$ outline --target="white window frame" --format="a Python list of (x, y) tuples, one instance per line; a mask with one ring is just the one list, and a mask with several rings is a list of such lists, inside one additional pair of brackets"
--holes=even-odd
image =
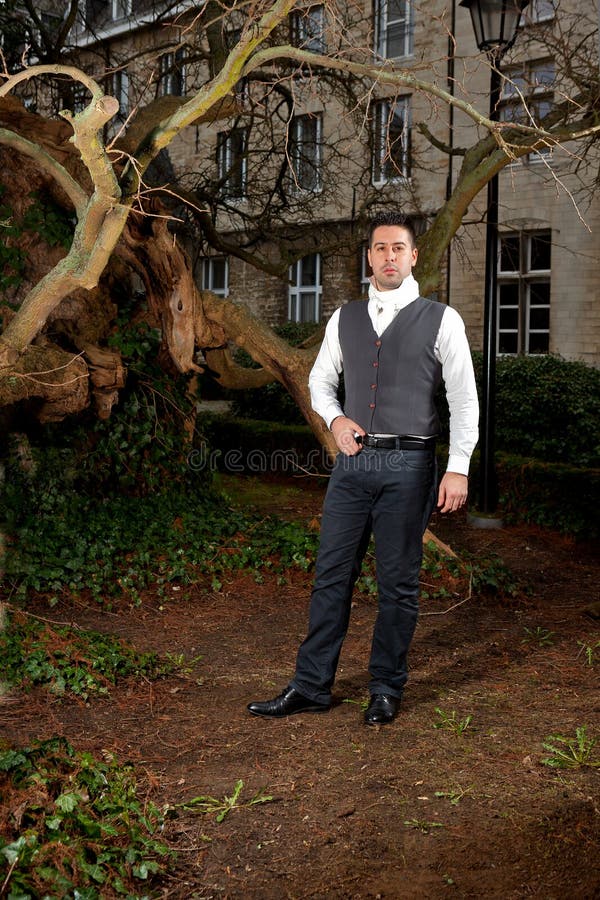
[[(295, 115), (290, 122), (288, 152), (291, 170), (290, 176), (292, 193), (319, 193), (322, 189), (322, 114)], [(305, 177), (303, 170), (306, 164), (309, 168), (310, 180)]]
[[(410, 179), (410, 156), (411, 134), (410, 95), (393, 99), (388, 99), (376, 101), (373, 112), (373, 144), (372, 181), (375, 186), (404, 181)], [(391, 147), (389, 138), (390, 134), (390, 125), (397, 110), (403, 119), (403, 135), (401, 139), (401, 169), (397, 170), (390, 154)], [(393, 172), (387, 171), (390, 166), (395, 167)]]
[(368, 259), (368, 243), (366, 242), (361, 246), (360, 259), (360, 285), (361, 295), (365, 296), (368, 292), (371, 282), (370, 283), (371, 273), (371, 268)]
[[(374, 32), (375, 44), (374, 51), (377, 57), (384, 59), (402, 59), (413, 55), (413, 5), (411, 0), (396, 0), (397, 3), (403, 7), (403, 14), (392, 19), (389, 12), (390, 0), (375, 0), (375, 24)], [(390, 31), (397, 27), (404, 28), (401, 36), (402, 46), (401, 52), (393, 55), (389, 53), (390, 37)]]
[[(180, 48), (176, 51), (171, 51), (164, 54), (160, 57), (159, 64), (159, 96), (184, 96), (186, 91), (186, 79), (185, 52), (184, 48)], [(180, 90), (175, 92), (176, 81), (180, 82)]]
[(119, 110), (116, 117), (123, 122), (129, 114), (129, 76), (126, 70), (119, 69), (110, 74), (110, 85), (108, 92), (118, 100), (119, 104)]
[(116, 98), (119, 104), (119, 108), (116, 114), (107, 124), (105, 130), (106, 137), (110, 139), (119, 132), (129, 116), (129, 76), (126, 70), (122, 69), (116, 69), (105, 78), (105, 89), (107, 94)]
[[(202, 289), (210, 291), (218, 296), (226, 298), (229, 294), (229, 258), (226, 256), (211, 256), (202, 258), (202, 275), (201, 277)], [(223, 287), (215, 288), (215, 269), (217, 263), (223, 264)]]
[(110, 0), (110, 8), (111, 18), (113, 22), (121, 21), (129, 17), (132, 11), (132, 0)]
[(85, 86), (78, 82), (74, 82), (72, 86), (72, 113), (75, 115), (84, 111), (90, 102), (90, 97), (89, 92)]
[[(551, 269), (531, 269), (532, 238), (546, 239), (551, 242), (551, 229), (541, 229), (534, 231), (505, 232), (498, 237), (497, 291), (496, 350), (497, 355), (515, 356), (520, 355), (542, 355), (541, 351), (530, 350), (531, 336), (535, 334), (547, 335), (548, 349), (542, 353), (550, 353)], [(501, 245), (502, 239), (508, 237), (518, 238), (519, 247), (519, 270), (502, 269)], [(537, 284), (547, 284), (549, 291), (549, 302), (532, 304), (531, 299), (532, 287)], [(531, 328), (532, 311), (548, 309), (548, 328)], [(502, 285), (517, 285), (517, 302), (510, 304), (501, 304), (501, 293)], [(500, 350), (501, 338), (503, 334), (517, 335), (517, 351)], [(502, 312), (508, 310), (517, 310), (517, 327), (501, 327)]]
[(325, 9), (323, 4), (317, 4), (303, 9), (297, 9), (291, 13), (291, 41), (292, 45), (316, 54), (326, 54), (327, 46), (325, 35)]
[[(306, 321), (319, 322), (321, 311), (322, 287), (322, 261), (320, 253), (315, 253), (299, 259), (289, 267), (288, 308), (288, 320), (292, 322), (301, 322)], [(315, 258), (315, 282), (308, 285), (302, 285), (302, 277), (305, 260)], [(312, 318), (308, 319), (301, 317), (304, 296), (313, 294), (313, 305)]]
[[(223, 189), (224, 195), (232, 199), (244, 199), (247, 194), (247, 176), (248, 162), (247, 158), (248, 142), (248, 129), (243, 127), (231, 129), (225, 132), (220, 132), (217, 136), (217, 171), (219, 180), (224, 182)], [(231, 182), (238, 158), (237, 147), (234, 143), (234, 137), (241, 136), (242, 140), (242, 152), (239, 158), (240, 166), (240, 181), (239, 190)]]
[(521, 15), (519, 22), (520, 28), (529, 24), (536, 24), (553, 20), (556, 15), (556, 0), (530, 0), (530, 2)]
[[(554, 91), (553, 85), (556, 75), (555, 62), (550, 59), (527, 60), (520, 65), (508, 67), (502, 70), (505, 77), (503, 81), (498, 112), (500, 121), (512, 121), (530, 125), (531, 121), (528, 114), (522, 107), (524, 101), (529, 111), (533, 113), (545, 103), (553, 103)], [(548, 146), (539, 148), (516, 161), (517, 165), (522, 161), (531, 162), (548, 160), (552, 153), (552, 148)], [(506, 117), (506, 112), (519, 106), (523, 114), (517, 118), (516, 116)], [(537, 80), (536, 73), (551, 75), (551, 80), (543, 79)], [(534, 115), (535, 120), (543, 118)]]

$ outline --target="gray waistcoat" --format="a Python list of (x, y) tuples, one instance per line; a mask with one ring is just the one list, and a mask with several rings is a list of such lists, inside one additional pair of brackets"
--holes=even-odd
[(368, 313), (368, 301), (352, 302), (340, 308), (339, 335), (343, 358), (346, 397), (344, 408), (345, 414), (359, 424), (369, 433), (387, 433), (401, 435), (433, 436), (439, 432), (439, 421), (433, 399), (441, 380), (441, 366), (434, 354), (434, 345), (445, 308), (443, 304), (420, 297), (402, 309), (378, 339)]

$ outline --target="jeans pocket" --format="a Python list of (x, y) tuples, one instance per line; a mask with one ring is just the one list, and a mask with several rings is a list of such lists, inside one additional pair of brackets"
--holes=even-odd
[(402, 450), (402, 455), (405, 463), (408, 468), (417, 470), (426, 471), (430, 470), (433, 468), (435, 457), (433, 453), (422, 450)]

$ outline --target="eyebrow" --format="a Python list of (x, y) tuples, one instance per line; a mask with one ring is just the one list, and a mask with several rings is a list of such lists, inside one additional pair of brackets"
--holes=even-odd
[(408, 246), (408, 242), (404, 240), (400, 240), (392, 242), (380, 241), (376, 241), (373, 245), (373, 247), (384, 247), (390, 245), (394, 247), (401, 246)]

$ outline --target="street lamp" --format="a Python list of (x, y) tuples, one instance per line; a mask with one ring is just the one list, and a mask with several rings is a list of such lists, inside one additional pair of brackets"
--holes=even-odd
[[(480, 472), (479, 509), (483, 517), (472, 516), (473, 524), (484, 525), (500, 524), (492, 518), (497, 506), (497, 485), (494, 461), (497, 291), (498, 188), (498, 177), (496, 173), (489, 181), (487, 187), (487, 214), (486, 237), (482, 390), (482, 402), (480, 432)], [(500, 99), (501, 83), (498, 67), (501, 58), (514, 43), (521, 14), (530, 0), (461, 0), (459, 5), (470, 10), (477, 45), (480, 51), (486, 51), (490, 64), (490, 90), (489, 119), (498, 122), (498, 104)]]

